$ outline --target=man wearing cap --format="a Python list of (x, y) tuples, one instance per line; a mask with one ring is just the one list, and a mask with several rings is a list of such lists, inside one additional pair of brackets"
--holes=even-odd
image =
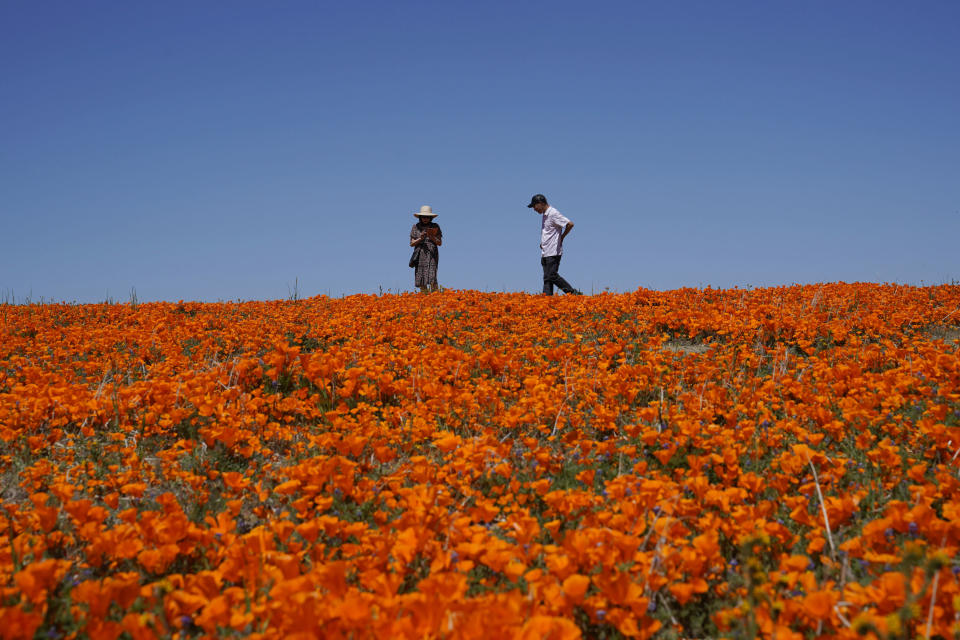
[(548, 295), (553, 295), (554, 284), (566, 294), (580, 295), (582, 293), (575, 289), (563, 278), (558, 273), (559, 265), (562, 255), (563, 241), (575, 224), (564, 216), (555, 208), (549, 205), (545, 196), (541, 194), (535, 194), (527, 206), (542, 216), (541, 235), (541, 264), (543, 268), (543, 294)]

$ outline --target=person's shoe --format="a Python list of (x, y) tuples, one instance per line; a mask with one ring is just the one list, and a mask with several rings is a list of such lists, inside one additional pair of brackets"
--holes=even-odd
[(572, 291), (567, 292), (568, 295), (583, 295), (583, 294), (580, 290), (574, 289), (570, 290)]

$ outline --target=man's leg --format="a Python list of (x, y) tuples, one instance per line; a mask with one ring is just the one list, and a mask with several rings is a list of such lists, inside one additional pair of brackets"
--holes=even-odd
[(557, 275), (559, 260), (558, 256), (541, 257), (541, 264), (543, 268), (543, 294), (548, 295), (553, 295), (553, 288), (555, 279)]
[(558, 274), (555, 275), (554, 284), (557, 286), (566, 294), (573, 294), (575, 291), (573, 287), (562, 277)]
[(555, 284), (566, 294), (572, 294), (577, 292), (565, 279), (558, 275), (556, 277)]
[[(552, 295), (552, 285), (556, 285), (558, 287), (566, 294), (579, 293), (562, 277), (558, 273), (560, 261), (562, 256), (557, 255), (546, 258), (547, 260), (552, 261), (550, 276), (551, 288), (550, 292)], [(545, 283), (547, 275), (545, 269)]]

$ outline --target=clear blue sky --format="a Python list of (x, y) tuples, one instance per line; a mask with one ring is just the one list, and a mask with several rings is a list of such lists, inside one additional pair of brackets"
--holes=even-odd
[(537, 191), (576, 223), (559, 272), (582, 290), (767, 285), (843, 280), (942, 283), (960, 276), (960, 2), (805, 1), (801, 2), (445, 2), (2, 2), (0, 20), (0, 295), (86, 302), (127, 299), (133, 286), (140, 300), (285, 299), (297, 279), (301, 296), (413, 289), (407, 237), (419, 205), (432, 204), (444, 233), (439, 282), (451, 288), (539, 291), (539, 217), (524, 206)]

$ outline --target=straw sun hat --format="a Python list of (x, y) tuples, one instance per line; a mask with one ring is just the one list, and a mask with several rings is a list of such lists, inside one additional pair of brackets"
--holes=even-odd
[(426, 216), (427, 217), (435, 217), (439, 214), (432, 213), (432, 207), (428, 205), (422, 205), (419, 212), (415, 212), (412, 214), (416, 217)]

